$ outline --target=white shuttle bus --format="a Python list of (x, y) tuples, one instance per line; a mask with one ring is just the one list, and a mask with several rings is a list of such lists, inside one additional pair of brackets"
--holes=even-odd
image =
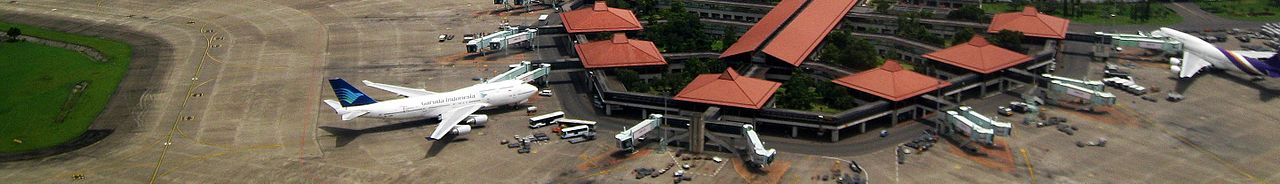
[(560, 134), (562, 139), (566, 139), (575, 137), (584, 136), (593, 136), (593, 134), (590, 127), (585, 125), (579, 125), (577, 126), (570, 127), (568, 128), (562, 129)]
[(559, 111), (545, 114), (530, 118), (529, 125), (530, 128), (538, 128), (552, 124), (555, 124), (556, 120), (564, 117), (565, 113), (562, 111)]
[(593, 121), (583, 120), (566, 118), (562, 118), (557, 121), (558, 125), (559, 123), (563, 127), (571, 127), (576, 126), (583, 125), (587, 126), (591, 128), (595, 128), (597, 122)]

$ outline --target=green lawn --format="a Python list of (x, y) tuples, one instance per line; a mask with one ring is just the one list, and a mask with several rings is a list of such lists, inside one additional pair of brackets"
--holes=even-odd
[[(8, 42), (0, 43), (0, 63), (0, 81), (5, 81), (0, 88), (0, 109), (0, 153), (8, 153), (28, 151), (52, 146), (62, 143), (78, 136), (85, 131), (102, 110), (124, 75), (129, 63), (130, 47), (124, 43), (97, 38), (64, 33), (27, 26), (0, 22), (0, 30), (6, 30), (10, 27), (18, 27), (26, 35), (80, 44), (96, 48), (109, 58), (107, 62), (94, 62), (88, 57), (78, 52), (27, 42)], [(71, 88), (80, 81), (89, 81), (88, 88), (73, 102), (74, 106), (64, 121), (60, 123), (54, 122), (71, 94)], [(21, 144), (17, 143), (14, 139), (21, 140)]]
[[(1159, 3), (1154, 3), (1151, 5), (1152, 11), (1152, 18), (1144, 21), (1136, 20), (1129, 16), (1132, 12), (1131, 6), (1137, 4), (1131, 4), (1119, 3), (1113, 4), (1099, 3), (1081, 4), (1081, 15), (1069, 17), (1062, 15), (1061, 8), (1051, 9), (1039, 8), (1038, 10), (1045, 13), (1063, 18), (1069, 19), (1074, 23), (1079, 23), (1095, 25), (1132, 25), (1136, 24), (1149, 25), (1172, 25), (1180, 22), (1184, 19), (1179, 16), (1172, 10)], [(981, 8), (988, 13), (997, 13), (1021, 11), (1023, 6), (1014, 5), (1010, 3), (984, 3)], [(1110, 14), (1117, 15), (1111, 18)]]
[(1239, 0), (1211, 1), (1198, 0), (1194, 2), (1204, 10), (1225, 18), (1252, 21), (1280, 21), (1280, 4), (1276, 4), (1267, 0)]
[(848, 109), (835, 109), (830, 107), (825, 104), (818, 102), (820, 103), (813, 103), (812, 105), (813, 109), (808, 109), (808, 111), (820, 112), (823, 113), (832, 114), (836, 114)]

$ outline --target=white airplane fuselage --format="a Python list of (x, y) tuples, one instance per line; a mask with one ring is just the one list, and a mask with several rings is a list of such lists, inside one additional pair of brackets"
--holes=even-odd
[(490, 109), (503, 106), (515, 105), (523, 103), (537, 91), (537, 87), (518, 80), (511, 80), (499, 82), (479, 84), (447, 92), (383, 101), (366, 105), (346, 107), (347, 111), (367, 111), (368, 113), (360, 117), (387, 119), (416, 119), (435, 118), (452, 109), (474, 104), (485, 104), (481, 109)]
[[(1280, 76), (1280, 72), (1277, 72), (1275, 67), (1280, 67), (1280, 66), (1273, 66), (1267, 61), (1245, 56), (1239, 53), (1219, 48), (1201, 39), (1189, 34), (1169, 28), (1160, 28), (1160, 32), (1173, 39), (1183, 43), (1185, 53), (1181, 62), (1207, 62), (1209, 67), (1226, 70), (1242, 72), (1250, 75), (1259, 76), (1268, 76), (1275, 77)], [(1181, 67), (1175, 68), (1175, 73), (1184, 73), (1179, 70), (1197, 70), (1200, 68), (1190, 68), (1185, 66), (1195, 64), (1189, 63)], [(1197, 71), (1186, 71), (1191, 72), (1180, 77), (1189, 77)], [(1177, 65), (1184, 65), (1180, 63), (1171, 63)], [(1197, 59), (1191, 57), (1199, 57)]]

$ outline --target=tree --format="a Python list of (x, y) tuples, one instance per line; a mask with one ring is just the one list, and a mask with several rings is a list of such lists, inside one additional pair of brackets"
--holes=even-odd
[(648, 91), (648, 85), (643, 83), (639, 77), (638, 72), (633, 70), (627, 69), (615, 69), (614, 72), (618, 81), (631, 88), (633, 88), (628, 91), (640, 92), (644, 92)]
[(711, 44), (714, 39), (702, 32), (703, 26), (697, 14), (686, 11), (684, 2), (679, 0), (671, 1), (670, 8), (660, 11), (659, 15), (666, 21), (661, 23), (653, 23), (645, 32), (645, 38), (652, 40), (658, 46), (668, 52), (707, 51), (711, 49)]
[(976, 6), (971, 6), (967, 5), (962, 7), (959, 9), (950, 12), (947, 16), (948, 19), (963, 20), (979, 22), (987, 19), (984, 11)]
[(1002, 30), (997, 33), (989, 37), (988, 40), (991, 43), (1001, 47), (1007, 49), (1018, 52), (1025, 52), (1025, 48), (1022, 46), (1023, 33), (1018, 31)]
[(943, 44), (943, 39), (927, 31), (929, 28), (924, 24), (920, 23), (918, 14), (910, 14), (905, 16), (898, 16), (897, 23), (898, 31), (897, 29), (896, 35), (900, 37), (923, 42), (928, 44), (939, 45)]
[(846, 109), (854, 107), (856, 103), (848, 88), (829, 82), (825, 82), (816, 84), (817, 91), (820, 95), (821, 99), (820, 102), (826, 103), (828, 107), (835, 109)]
[(721, 41), (722, 45), (727, 48), (729, 46), (735, 43), (739, 36), (737, 35), (738, 31), (738, 28), (734, 26), (728, 25), (727, 24), (723, 30)]
[(1151, 14), (1150, 7), (1150, 2), (1145, 0), (1144, 2), (1132, 3), (1127, 3), (1126, 6), (1128, 6), (1130, 10), (1128, 14), (1131, 19), (1135, 21), (1145, 21), (1150, 19), (1150, 12)]
[(878, 1), (873, 1), (875, 7), (875, 11), (878, 13), (887, 13), (890, 7), (895, 3), (894, 0), (876, 0)]
[(814, 81), (808, 74), (802, 73), (797, 71), (792, 73), (792, 78), (783, 84), (779, 91), (781, 95), (777, 102), (781, 108), (801, 110), (808, 110), (813, 108), (812, 103), (819, 101), (819, 95), (816, 91)]
[(707, 67), (706, 62), (703, 62), (701, 58), (693, 58), (688, 60), (684, 64), (684, 73), (688, 73), (696, 75), (699, 74), (703, 74), (710, 73), (710, 69)]
[(845, 67), (857, 69), (864, 69), (876, 66), (881, 62), (875, 49), (875, 46), (868, 41), (864, 39), (853, 37), (849, 32), (842, 30), (837, 30), (828, 35), (824, 42), (826, 42), (818, 56), (824, 61), (840, 65)]
[(635, 8), (635, 7), (631, 5), (631, 4), (624, 0), (606, 0), (607, 5), (610, 7), (626, 9), (631, 9)]
[(16, 40), (18, 36), (22, 35), (21, 34), (21, 30), (15, 27), (10, 27), (7, 31), (7, 36)]
[(965, 28), (955, 33), (951, 39), (951, 45), (955, 45), (967, 42), (968, 41), (972, 38), (975, 33), (972, 29)]
[(854, 40), (846, 47), (845, 51), (848, 52), (848, 57), (844, 64), (847, 67), (858, 69), (865, 69), (872, 68), (878, 65), (884, 61), (878, 54), (874, 45), (869, 40), (859, 38)]

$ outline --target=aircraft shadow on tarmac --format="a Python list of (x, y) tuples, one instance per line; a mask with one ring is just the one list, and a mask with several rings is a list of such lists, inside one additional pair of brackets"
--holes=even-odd
[(336, 147), (342, 147), (350, 143), (357, 137), (365, 134), (385, 132), (423, 126), (430, 124), (437, 124), (439, 120), (433, 119), (426, 119), (422, 120), (418, 120), (401, 122), (399, 123), (387, 124), (369, 128), (361, 129), (351, 129), (327, 126), (320, 126), (319, 128), (332, 134), (336, 139)]
[(431, 141), (431, 145), (428, 147), (426, 155), (425, 154), (423, 158), (425, 159), (433, 157), (440, 153), (447, 145), (456, 142), (463, 142), (469, 140), (465, 138), (460, 138), (456, 135), (451, 134), (447, 134), (447, 135), (443, 137), (439, 140)]
[[(423, 120), (409, 121), (362, 129), (350, 129), (327, 126), (321, 126), (319, 128), (332, 134), (336, 139), (336, 147), (343, 147), (352, 142), (356, 137), (365, 134), (385, 132), (423, 126), (430, 124), (437, 124), (439, 120), (427, 119)], [(431, 144), (424, 158), (434, 157), (450, 143), (458, 141), (466, 141), (467, 139), (459, 139), (456, 135), (448, 134), (439, 140), (431, 141), (424, 136), (424, 141), (429, 141)]]
[[(1262, 84), (1266, 81), (1260, 81), (1251, 79), (1241, 78), (1240, 76), (1228, 74), (1221, 71), (1212, 71), (1207, 73), (1233, 82), (1243, 86), (1251, 87), (1260, 91), (1259, 100), (1264, 102), (1268, 102), (1280, 96), (1280, 89)], [(1192, 77), (1188, 78), (1176, 79), (1175, 91), (1180, 94), (1185, 94), (1186, 90), (1200, 78), (1198, 77)]]

